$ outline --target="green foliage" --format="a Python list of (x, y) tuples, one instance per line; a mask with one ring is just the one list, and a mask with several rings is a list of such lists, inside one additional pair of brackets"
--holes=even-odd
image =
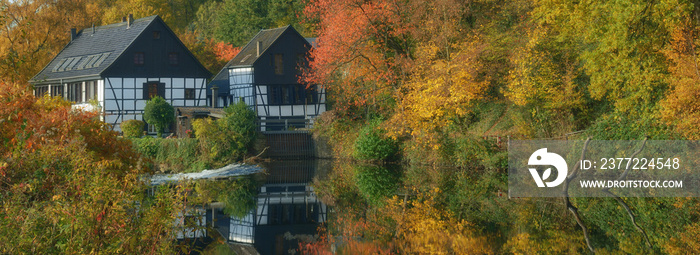
[(200, 171), (209, 167), (211, 162), (205, 161), (200, 152), (197, 139), (188, 138), (174, 139), (157, 139), (147, 136), (146, 137), (137, 139), (131, 139), (134, 146), (134, 150), (140, 153), (151, 160), (155, 164), (154, 168), (161, 171), (170, 172), (191, 172)]
[(251, 146), (257, 137), (257, 127), (256, 120), (257, 118), (255, 112), (251, 110), (242, 100), (237, 103), (229, 106), (224, 109), (225, 113), (224, 118), (217, 122), (220, 127), (225, 130), (228, 135), (234, 136), (236, 146), (234, 150), (246, 152)]
[(237, 179), (222, 181), (216, 181), (204, 180), (196, 182), (195, 190), (199, 196), (203, 198), (205, 202), (209, 203), (215, 201), (222, 202), (224, 206), (223, 210), (225, 214), (237, 218), (243, 218), (255, 208), (256, 204), (255, 198), (259, 187), (258, 183), (251, 177), (245, 177)]
[(398, 167), (389, 165), (384, 166), (361, 165), (356, 167), (355, 181), (358, 188), (362, 195), (370, 202), (375, 205), (383, 203), (384, 199), (395, 195), (401, 181), (401, 173), (398, 169)]
[(399, 143), (397, 140), (387, 136), (385, 130), (380, 127), (381, 120), (375, 119), (368, 122), (365, 126), (360, 129), (359, 135), (355, 143), (355, 151), (354, 155), (356, 159), (365, 160), (392, 161), (399, 159)]
[(138, 138), (142, 136), (143, 135), (144, 125), (145, 125), (143, 121), (137, 120), (131, 119), (133, 120), (128, 120), (121, 123), (120, 126), (125, 138)]
[(301, 1), (267, 0), (260, 1), (246, 0), (226, 0), (222, 1), (211, 1), (202, 5), (197, 14), (197, 19), (193, 24), (202, 31), (205, 36), (225, 42), (230, 43), (237, 47), (243, 46), (262, 29), (274, 28), (292, 24), (300, 33), (304, 34), (307, 29), (301, 22), (303, 18), (303, 10), (305, 3)]
[(624, 113), (617, 111), (607, 114), (599, 118), (589, 129), (586, 133), (595, 139), (604, 140), (641, 140), (647, 137), (656, 140), (666, 140), (674, 138), (674, 133), (668, 125), (659, 118), (659, 113), (653, 110), (646, 110), (641, 114)]
[(599, 2), (588, 4), (580, 4), (564, 1), (543, 1), (538, 4), (533, 13), (541, 24), (553, 24), (561, 38), (574, 38), (582, 47), (580, 51), (583, 66), (590, 79), (588, 89), (592, 97), (599, 100), (610, 100), (618, 110), (625, 112), (640, 105), (647, 106), (655, 104), (662, 97), (667, 85), (665, 81), (668, 67), (661, 50), (669, 39), (668, 25), (677, 21), (683, 9), (687, 8), (686, 4), (675, 1), (663, 1), (651, 3), (642, 1), (620, 2)]
[(206, 158), (216, 166), (221, 166), (242, 159), (251, 147), (257, 136), (257, 131), (256, 118), (255, 114), (242, 100), (235, 104), (229, 105), (225, 110), (224, 118), (215, 121), (210, 119), (200, 119), (193, 122), (193, 126), (196, 138), (198, 139), (202, 156)]
[(161, 97), (156, 96), (148, 100), (144, 109), (144, 120), (150, 125), (154, 125), (156, 128), (158, 137), (161, 138), (163, 132), (168, 125), (175, 121), (175, 115), (174, 108)]
[(205, 250), (200, 254), (204, 255), (236, 255), (237, 253), (232, 250), (232, 249), (226, 241), (222, 239), (223, 240), (217, 240), (207, 246)]
[(332, 206), (341, 210), (351, 210), (354, 208), (361, 208), (366, 207), (366, 201), (358, 188), (355, 181), (356, 170), (352, 165), (340, 163), (338, 164), (334, 164), (327, 178), (314, 178), (313, 184), (314, 190), (319, 199), (329, 206)]

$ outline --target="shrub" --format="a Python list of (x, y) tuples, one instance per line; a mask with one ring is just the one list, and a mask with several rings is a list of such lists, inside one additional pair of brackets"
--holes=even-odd
[(198, 171), (208, 167), (207, 162), (202, 158), (197, 146), (198, 144), (196, 139), (185, 138), (179, 139), (157, 139), (147, 136), (144, 138), (132, 139), (133, 146), (136, 151), (149, 158), (156, 164), (168, 171), (173, 172), (179, 172)]
[(242, 100), (237, 103), (229, 106), (225, 108), (225, 117), (217, 122), (218, 125), (227, 131), (227, 133), (235, 136), (236, 150), (246, 152), (251, 147), (257, 136), (256, 113), (250, 109)]
[(242, 159), (251, 147), (257, 136), (256, 126), (255, 122), (256, 118), (255, 114), (244, 102), (240, 101), (239, 103), (228, 106), (225, 110), (224, 118), (216, 121), (209, 119), (200, 119), (193, 122), (196, 137), (199, 141), (201, 150), (206, 157), (218, 165), (224, 165), (234, 161)]
[(76, 254), (89, 253), (102, 254), (189, 253), (189, 248), (176, 249), (171, 233), (172, 228), (179, 210), (184, 210), (183, 197), (176, 194), (151, 198), (146, 191), (150, 188), (141, 179), (151, 172), (140, 166), (137, 155), (127, 140), (118, 138), (116, 132), (111, 131), (108, 124), (100, 121), (97, 112), (77, 111), (71, 108), (71, 103), (60, 98), (36, 98), (26, 84), (9, 84), (0, 82), (0, 181), (0, 199), (2, 203), (0, 214), (0, 249), (2, 254)]
[(206, 119), (198, 119), (192, 122), (192, 125), (195, 132), (195, 136), (198, 141), (200, 150), (204, 159), (205, 157), (207, 161), (219, 161), (222, 155), (226, 155), (230, 149), (227, 142), (225, 142), (227, 139), (213, 120), (208, 118)]
[(122, 131), (123, 131), (124, 137), (129, 138), (136, 138), (141, 137), (144, 127), (145, 123), (139, 120), (135, 120), (131, 119), (133, 120), (129, 120), (122, 122), (120, 126)]
[(166, 127), (175, 120), (175, 115), (173, 107), (169, 104), (162, 98), (158, 96), (154, 96), (151, 100), (147, 101), (146, 105), (144, 109), (144, 119), (149, 125), (153, 125), (156, 127), (158, 138), (162, 137), (162, 134), (165, 128)]
[(132, 139), (132, 142), (134, 149), (142, 155), (148, 157), (154, 160), (157, 154), (160, 149), (160, 144), (157, 139), (153, 139), (149, 136), (144, 137), (146, 138), (138, 139)]
[(399, 142), (396, 140), (386, 136), (386, 131), (380, 127), (381, 121), (377, 119), (369, 121), (360, 131), (360, 133), (355, 143), (355, 155), (356, 159), (365, 160), (393, 161), (398, 159), (399, 147)]

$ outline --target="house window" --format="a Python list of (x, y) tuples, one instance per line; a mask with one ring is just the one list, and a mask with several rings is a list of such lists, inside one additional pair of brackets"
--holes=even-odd
[(142, 52), (138, 52), (134, 53), (134, 64), (137, 65), (143, 65), (144, 63), (144, 53)]
[(318, 97), (317, 88), (315, 85), (305, 89), (303, 90), (306, 92), (305, 99), (305, 104), (314, 104), (318, 103)]
[(317, 103), (317, 93), (314, 87), (307, 89), (304, 85), (298, 84), (292, 85), (272, 85), (268, 86), (268, 101), (270, 105), (297, 105), (312, 104)]
[[(151, 134), (157, 134), (157, 129), (155, 125), (152, 125), (146, 124), (146, 128), (148, 133)], [(168, 133), (170, 132), (170, 128), (167, 124), (163, 131), (164, 133)]]
[(156, 126), (154, 125), (147, 125), (148, 133), (151, 134), (156, 134), (157, 132)]
[(294, 87), (294, 103), (298, 105), (312, 104), (313, 100), (309, 97), (309, 94), (310, 90), (306, 89), (304, 85), (297, 85), (295, 86)]
[(34, 88), (34, 95), (37, 97), (42, 97), (47, 93), (49, 93), (49, 86), (40, 86), (42, 87), (38, 87)]
[(195, 99), (195, 89), (191, 88), (186, 88), (185, 91), (184, 96), (185, 94), (185, 99)]
[(304, 54), (297, 54), (297, 68), (301, 70), (302, 69), (306, 68), (307, 64), (305, 63), (307, 62)]
[(172, 65), (178, 65), (178, 53), (176, 52), (171, 52), (168, 54), (169, 64)]
[(154, 82), (147, 82), (149, 83), (144, 83), (144, 87), (143, 92), (144, 92), (143, 99), (149, 100), (154, 97), (157, 96), (161, 96), (159, 97), (165, 98), (165, 85), (164, 83)]
[(274, 54), (274, 70), (276, 75), (282, 75), (284, 71), (283, 68), (283, 55), (281, 54)]
[(160, 39), (160, 31), (153, 31), (152, 34), (153, 39)]
[(97, 100), (98, 98), (97, 93), (98, 95), (97, 82), (98, 81), (89, 81), (87, 82), (86, 83), (86, 99), (85, 101), (93, 100)]
[(75, 102), (81, 102), (82, 100), (82, 83), (69, 83), (68, 86), (67, 100)]
[(59, 97), (63, 97), (63, 93), (64, 89), (63, 85), (55, 85), (51, 86), (51, 96), (56, 97), (61, 96)]

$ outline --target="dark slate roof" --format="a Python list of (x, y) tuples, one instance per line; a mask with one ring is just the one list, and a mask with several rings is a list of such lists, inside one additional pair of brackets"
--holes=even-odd
[(44, 81), (89, 76), (98, 76), (112, 64), (153, 21), (160, 18), (156, 15), (134, 20), (130, 27), (127, 30), (127, 22), (122, 22), (103, 26), (95, 27), (94, 32), (92, 28), (83, 29), (77, 34), (76, 38), (69, 42), (57, 56), (40, 72), (29, 81), (35, 83)]
[[(212, 80), (208, 85), (210, 89), (214, 85), (220, 88), (228, 88), (228, 69), (232, 67), (241, 66), (251, 66), (258, 60), (257, 49), (257, 42), (262, 42), (261, 57), (269, 47), (286, 31), (290, 29), (295, 31), (291, 25), (272, 29), (266, 29), (262, 30), (246, 44), (236, 56), (228, 62)], [(304, 38), (310, 44), (314, 42), (316, 38)], [(219, 89), (219, 95), (224, 95), (228, 93), (228, 91)], [(212, 94), (208, 89), (208, 95)]]
[(244, 46), (241, 50), (232, 60), (227, 63), (226, 68), (230, 67), (239, 66), (248, 66), (252, 65), (258, 59), (257, 52), (257, 42), (262, 42), (262, 46), (261, 55), (263, 55), (266, 50), (288, 29), (293, 29), (290, 25), (282, 27), (271, 29), (262, 30)]
[[(218, 93), (221, 96), (225, 96), (229, 94), (229, 85), (228, 68), (231, 63), (234, 60), (231, 60), (218, 72), (208, 84), (207, 95), (211, 95), (212, 91), (211, 92), (211, 88), (215, 85), (219, 88)], [(226, 89), (221, 89), (224, 88)]]
[(317, 38), (305, 38), (306, 41), (311, 45), (313, 46), (311, 47), (316, 47), (316, 46), (315, 42)]
[[(223, 67), (211, 81), (208, 85), (208, 89), (215, 85), (220, 88), (229, 88), (228, 74), (228, 70), (230, 67), (241, 66), (252, 66), (258, 58), (257, 53), (257, 42), (261, 40), (263, 48), (261, 52), (261, 56), (288, 28), (292, 27), (288, 25), (283, 27), (271, 29), (262, 30), (242, 48), (240, 52)], [(223, 96), (229, 93), (228, 89), (219, 89), (219, 95)], [(210, 88), (207, 92), (209, 96), (211, 93)]]

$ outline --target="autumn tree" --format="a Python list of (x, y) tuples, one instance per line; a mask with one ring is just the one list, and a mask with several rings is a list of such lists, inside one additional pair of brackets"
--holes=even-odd
[(178, 36), (183, 43), (210, 72), (215, 74), (219, 72), (224, 66), (229, 61), (240, 51), (240, 47), (234, 47), (230, 44), (225, 43), (214, 39), (203, 37), (199, 31), (195, 30), (196, 31), (186, 31)]
[(47, 0), (25, 0), (9, 1), (0, 1), (0, 60), (0, 80), (7, 82), (26, 82), (37, 73), (62, 49), (70, 39), (70, 29), (88, 27), (99, 22), (100, 12), (100, 4), (93, 1), (81, 0), (51, 1)]
[(173, 1), (157, 0), (127, 0), (129, 1), (106, 2), (103, 7), (105, 14), (101, 16), (103, 24), (109, 24), (120, 22), (122, 17), (127, 17), (130, 13), (136, 19), (158, 14), (164, 21), (176, 34), (183, 43), (204, 66), (212, 73), (217, 73), (232, 58), (225, 58), (231, 55), (224, 56), (219, 56), (221, 52), (232, 51), (234, 47), (215, 39), (209, 35), (211, 31), (208, 27), (198, 26), (196, 22), (202, 17), (198, 17), (198, 10), (202, 9), (204, 10), (211, 6), (217, 6), (221, 3), (217, 1), (193, 0), (177, 0)]
[(410, 64), (410, 49), (411, 41), (408, 34), (404, 13), (410, 10), (405, 1), (384, 0), (380, 1), (331, 1), (320, 0), (312, 1), (307, 5), (305, 13), (310, 18), (319, 20), (316, 30), (318, 37), (316, 41), (317, 46), (311, 51), (310, 71), (306, 72), (303, 80), (308, 84), (318, 84), (326, 87), (338, 111), (343, 114), (354, 113), (387, 112), (394, 101), (393, 97), (394, 89), (398, 88), (401, 80), (405, 74), (405, 65)]
[(227, 0), (222, 1), (210, 1), (202, 5), (196, 14), (197, 18), (193, 25), (196, 30), (200, 31), (205, 38), (212, 39), (230, 44), (236, 47), (241, 47), (253, 37), (262, 29), (266, 29), (279, 27), (287, 25), (292, 25), (303, 35), (309, 35), (308, 25), (302, 24), (305, 1), (269, 0), (256, 1), (250, 0), (239, 1)]
[(671, 26), (672, 31), (669, 46), (664, 53), (670, 63), (671, 78), (669, 79), (670, 87), (662, 104), (663, 108), (662, 113), (665, 122), (674, 126), (676, 131), (689, 139), (696, 139), (700, 138), (700, 115), (698, 111), (698, 97), (700, 94), (697, 85), (700, 80), (700, 69), (698, 66), (699, 59), (697, 49), (700, 44), (700, 40), (698, 20), (698, 15), (700, 8), (696, 5), (691, 10), (689, 6), (683, 6), (686, 11), (684, 16)]
[(0, 208), (0, 252), (10, 254), (45, 253), (78, 254), (91, 253), (128, 253), (133, 254), (156, 253), (174, 253), (176, 248), (172, 240), (172, 228), (174, 220), (182, 206), (183, 190), (175, 189), (150, 198), (143, 192), (147, 187), (142, 177), (150, 172), (138, 163), (138, 155), (132, 150), (129, 141), (118, 138), (108, 125), (98, 119), (97, 113), (70, 109), (70, 102), (48, 97), (36, 99), (26, 85), (0, 83), (0, 198), (3, 202)]
[(538, 23), (550, 26), (565, 37), (575, 38), (575, 42), (584, 46), (580, 52), (584, 70), (590, 78), (589, 92), (594, 99), (611, 101), (617, 110), (624, 112), (651, 107), (663, 97), (663, 92), (667, 86), (666, 78), (667, 66), (662, 50), (669, 39), (668, 23), (676, 19), (686, 5), (678, 1), (642, 1), (591, 3), (580, 3), (564, 1), (537, 1), (533, 16), (539, 18)]
[(551, 33), (557, 33), (544, 27), (535, 27), (528, 35), (530, 40), (512, 57), (514, 66), (508, 77), (509, 83), (504, 93), (506, 97), (516, 105), (522, 107), (521, 112), (516, 121), (521, 133), (533, 137), (552, 137), (583, 129), (591, 117), (586, 116), (587, 104), (590, 100), (585, 92), (588, 88), (588, 78), (585, 74), (579, 61), (578, 48), (571, 41), (564, 39), (557, 40)]
[(179, 34), (185, 32), (193, 21), (196, 19), (196, 12), (206, 0), (126, 0), (124, 1), (105, 2), (103, 9), (105, 14), (101, 15), (103, 24), (110, 24), (121, 21), (121, 17), (127, 17), (130, 13), (136, 18), (140, 18), (158, 14), (169, 26), (173, 30)]

